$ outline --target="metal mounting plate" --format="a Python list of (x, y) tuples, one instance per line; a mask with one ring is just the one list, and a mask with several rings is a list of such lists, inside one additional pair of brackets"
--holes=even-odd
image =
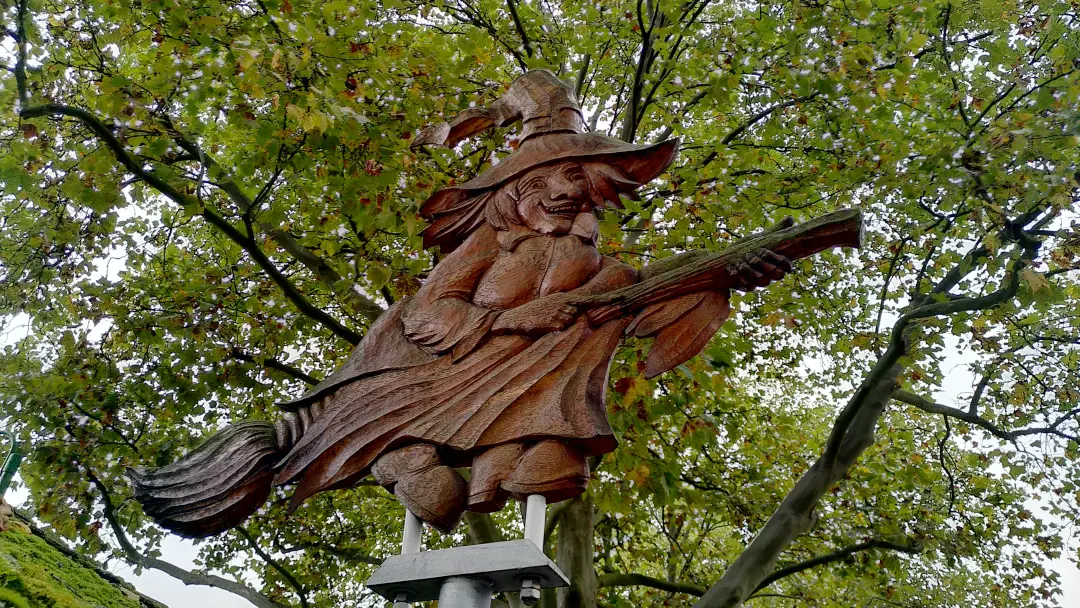
[(494, 592), (519, 591), (522, 579), (538, 580), (541, 588), (564, 587), (569, 585), (569, 580), (558, 568), (531, 540), (515, 540), (481, 545), (475, 545), (392, 556), (385, 560), (380, 568), (367, 580), (366, 585), (381, 596), (392, 601), (400, 594), (405, 594), (409, 602), (429, 601), (438, 599), (442, 584), (447, 579), (457, 577), (480, 579), (491, 584)]

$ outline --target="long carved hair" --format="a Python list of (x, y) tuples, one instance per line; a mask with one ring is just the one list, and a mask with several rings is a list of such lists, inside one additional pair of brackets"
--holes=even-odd
[[(519, 179), (512, 179), (497, 188), (482, 192), (457, 204), (452, 211), (438, 218), (425, 232), (425, 240), (442, 243), (443, 252), (447, 253), (465, 241), (474, 230), (486, 222), (498, 230), (506, 230), (513, 224), (523, 224), (517, 209), (519, 197), (517, 185)], [(623, 208), (619, 195), (637, 200), (637, 190), (642, 184), (632, 180), (618, 167), (601, 161), (582, 161), (581, 165), (585, 172), (589, 188), (589, 194), (596, 208)]]

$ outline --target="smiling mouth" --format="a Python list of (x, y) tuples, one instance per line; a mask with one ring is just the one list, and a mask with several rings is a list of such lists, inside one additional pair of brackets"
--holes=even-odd
[(572, 202), (567, 202), (552, 206), (543, 205), (545, 209), (549, 214), (565, 216), (576, 216), (579, 212), (581, 207), (580, 203)]

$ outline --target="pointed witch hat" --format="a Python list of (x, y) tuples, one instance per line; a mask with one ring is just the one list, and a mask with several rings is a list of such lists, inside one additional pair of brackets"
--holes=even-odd
[(496, 126), (503, 127), (522, 121), (521, 143), (513, 153), (468, 182), (439, 190), (426, 200), (420, 208), (420, 214), (431, 223), (423, 232), (425, 249), (440, 245), (445, 254), (460, 245), (483, 220), (487, 198), (478, 196), (485, 191), (493, 191), (506, 182), (537, 166), (567, 160), (590, 160), (601, 161), (619, 168), (631, 181), (642, 184), (652, 180), (671, 164), (677, 151), (678, 139), (673, 139), (651, 145), (636, 145), (599, 134), (585, 132), (584, 120), (572, 89), (548, 70), (531, 70), (515, 81), (503, 96), (488, 108), (469, 108), (449, 122), (430, 125), (418, 134), (411, 146), (438, 145), (452, 147), (466, 138)]

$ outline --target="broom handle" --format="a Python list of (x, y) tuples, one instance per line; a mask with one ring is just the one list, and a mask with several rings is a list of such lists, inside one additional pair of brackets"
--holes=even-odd
[(609, 292), (573, 299), (571, 304), (587, 311), (590, 320), (596, 325), (625, 314), (636, 312), (651, 304), (699, 291), (726, 289), (736, 285), (736, 265), (768, 249), (793, 261), (835, 247), (860, 247), (863, 239), (863, 219), (860, 210), (846, 209), (818, 217), (802, 224), (777, 228), (741, 239), (722, 252), (713, 252), (702, 250), (684, 253), (662, 261), (662, 271), (650, 273), (645, 269), (646, 278), (637, 284)]

